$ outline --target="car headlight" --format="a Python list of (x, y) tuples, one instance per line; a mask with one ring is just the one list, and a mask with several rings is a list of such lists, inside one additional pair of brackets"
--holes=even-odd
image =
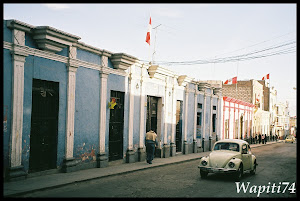
[(208, 165), (207, 164), (207, 161), (204, 160), (200, 163), (204, 166)]
[(228, 165), (230, 168), (234, 168), (235, 164), (233, 162), (229, 162)]

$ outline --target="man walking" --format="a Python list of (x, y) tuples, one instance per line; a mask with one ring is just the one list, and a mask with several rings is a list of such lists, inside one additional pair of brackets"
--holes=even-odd
[(150, 131), (146, 133), (145, 141), (146, 147), (147, 159), (147, 163), (152, 164), (152, 159), (153, 161), (154, 155), (155, 147), (157, 143), (156, 138), (157, 136), (155, 132), (151, 130)]

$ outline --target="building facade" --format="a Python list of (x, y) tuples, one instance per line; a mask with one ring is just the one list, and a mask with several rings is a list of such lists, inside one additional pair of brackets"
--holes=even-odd
[(222, 93), (224, 97), (229, 97), (249, 103), (254, 105), (253, 111), (252, 124), (252, 130), (251, 135), (252, 138), (260, 134), (266, 134), (266, 137), (269, 138), (270, 132), (270, 120), (269, 103), (265, 103), (270, 101), (269, 94), (269, 89), (265, 85), (265, 81), (259, 81), (251, 79), (252, 80), (238, 81), (237, 80), (237, 84), (227, 85), (222, 84)]
[(276, 105), (277, 101), (277, 90), (273, 87), (271, 87), (270, 92), (270, 104), (269, 102), (270, 108), (269, 106), (270, 110), (270, 135), (273, 136), (275, 135), (275, 125), (277, 114), (277, 109)]
[(48, 26), (33, 26), (17, 20), (3, 20), (3, 71), (4, 75), (3, 86), (3, 120), (3, 149), (4, 175), (6, 179), (24, 178), (28, 174), (45, 171), (62, 172), (68, 172), (82, 169), (107, 167), (110, 161), (119, 160), (129, 163), (145, 160), (145, 147), (144, 138), (147, 131), (152, 130), (157, 133), (159, 142), (156, 151), (156, 157), (173, 157), (177, 153), (187, 154), (211, 149), (212, 143), (221, 137), (221, 113), (222, 89), (212, 86), (208, 83), (201, 83), (184, 75), (178, 75), (171, 71), (160, 66), (141, 63), (138, 58), (124, 53), (115, 53), (88, 45), (80, 41), (79, 37)]
[(286, 136), (290, 134), (290, 129), (289, 120), (290, 120), (288, 108), (288, 103), (278, 102), (276, 104), (276, 114), (275, 129), (275, 133), (278, 137), (278, 138), (282, 140), (285, 139)]
[(255, 105), (252, 104), (244, 101), (229, 97), (223, 96), (223, 119), (222, 117), (223, 124), (222, 139), (242, 139), (249, 142), (250, 143), (252, 139), (252, 134), (253, 112)]
[(289, 120), (290, 124), (290, 134), (296, 137), (297, 131), (297, 118), (295, 115), (294, 117), (290, 117), (290, 122)]

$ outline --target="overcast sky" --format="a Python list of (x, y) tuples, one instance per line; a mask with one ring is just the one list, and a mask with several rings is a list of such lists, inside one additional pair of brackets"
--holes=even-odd
[[(181, 74), (187, 75), (198, 80), (225, 80), (237, 76), (239, 80), (262, 79), (266, 74), (270, 74), (270, 84), (278, 90), (278, 101), (284, 102), (289, 101), (290, 116), (296, 116), (296, 92), (293, 88), (297, 86), (296, 63), (296, 4), (146, 4), (141, 4), (4, 4), (4, 19), (16, 19), (34, 26), (50, 26), (81, 37), (80, 41), (92, 46), (110, 51), (114, 53), (123, 52), (136, 57), (146, 62), (153, 59), (155, 63)], [(152, 19), (152, 28), (161, 25), (156, 29), (152, 29), (151, 47), (145, 41), (150, 15)], [(155, 43), (155, 53), (153, 57), (154, 47)], [(182, 62), (173, 64), (169, 62)]]

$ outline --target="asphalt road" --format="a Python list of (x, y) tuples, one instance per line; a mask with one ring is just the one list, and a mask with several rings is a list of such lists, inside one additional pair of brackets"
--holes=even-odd
[(209, 174), (206, 179), (201, 179), (198, 167), (198, 160), (149, 169), (126, 174), (113, 176), (70, 185), (55, 189), (31, 193), (21, 197), (186, 197), (249, 197), (253, 198), (258, 197), (272, 197), (276, 198), (291, 197), (296, 197), (296, 185), (292, 185), (296, 180), (296, 144), (278, 143), (275, 144), (253, 148), (252, 151), (257, 158), (258, 165), (256, 175), (245, 174), (239, 183), (236, 183), (232, 177), (223, 175)]

